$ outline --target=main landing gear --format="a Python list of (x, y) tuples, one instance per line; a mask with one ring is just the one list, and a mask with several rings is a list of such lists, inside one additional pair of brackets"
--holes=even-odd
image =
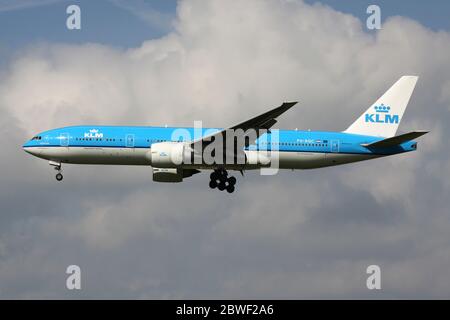
[(228, 178), (228, 174), (226, 170), (215, 170), (211, 173), (210, 177), (211, 181), (210, 179), (209, 185), (211, 189), (217, 188), (221, 191), (225, 190), (229, 193), (231, 193), (235, 191), (236, 178), (232, 176)]
[(59, 172), (56, 175), (56, 179), (57, 181), (61, 181), (63, 180), (63, 176), (61, 172), (62, 171), (61, 167), (61, 163), (52, 161), (49, 161), (49, 164), (55, 167), (53, 168)]

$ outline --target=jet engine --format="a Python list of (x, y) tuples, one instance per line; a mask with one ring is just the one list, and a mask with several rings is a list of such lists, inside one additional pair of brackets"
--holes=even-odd
[(151, 149), (151, 166), (159, 168), (169, 168), (180, 167), (184, 163), (188, 161), (184, 161), (190, 159), (191, 155), (191, 150), (186, 144), (178, 142), (162, 142), (158, 143), (152, 144)]

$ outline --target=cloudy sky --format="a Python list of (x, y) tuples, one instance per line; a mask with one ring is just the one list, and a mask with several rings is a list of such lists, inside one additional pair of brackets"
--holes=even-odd
[[(446, 1), (340, 1), (262, 0), (105, 1), (4, 1), (0, 1), (0, 143), (3, 147), (0, 159), (0, 298), (446, 298), (450, 298), (450, 217), (447, 198), (450, 191), (450, 151), (447, 137), (450, 133), (450, 4)], [(399, 130), (429, 129), (431, 133), (420, 139), (418, 152), (344, 166), (309, 171), (283, 172), (270, 178), (251, 171), (244, 178), (238, 177), (237, 192), (230, 194), (209, 190), (207, 173), (199, 174), (178, 185), (152, 183), (150, 167), (64, 166), (64, 183), (56, 183), (53, 169), (44, 161), (25, 154), (20, 146), (35, 133), (56, 127), (79, 124), (146, 125), (192, 125), (194, 120), (203, 120), (205, 125), (218, 127), (236, 123), (292, 99), (300, 103), (279, 120), (279, 127), (319, 130), (343, 130), (403, 74), (421, 76)], [(366, 9), (369, 3), (379, 3), (382, 15), (382, 30), (366, 30)], [(68, 291), (65, 286), (67, 265), (80, 265), (82, 274), (82, 291)], [(82, 30), (71, 31), (66, 28), (66, 7), (74, 2), (81, 6)], [(366, 267), (372, 264), (381, 266), (381, 291), (366, 289)]]

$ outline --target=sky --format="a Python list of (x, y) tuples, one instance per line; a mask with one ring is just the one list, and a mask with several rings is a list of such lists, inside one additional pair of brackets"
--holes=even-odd
[[(0, 144), (4, 147), (0, 160), (0, 299), (55, 298), (70, 299), (91, 298), (156, 299), (191, 298), (386, 299), (450, 298), (450, 221), (447, 202), (450, 186), (450, 153), (445, 136), (450, 135), (450, 6), (447, 1), (364, 1), (238, 0), (128, 1), (112, 0), (82, 1), (0, 1)], [(24, 153), (20, 146), (36, 133), (56, 127), (84, 124), (188, 126), (201, 119), (206, 126), (222, 127), (242, 121), (287, 101), (298, 100), (298, 104), (278, 120), (279, 128), (342, 131), (402, 75), (419, 75), (419, 81), (398, 131), (431, 130), (419, 142), (417, 152), (353, 164), (315, 170), (285, 171), (270, 177), (251, 172), (238, 177), (236, 192), (231, 194), (209, 190), (207, 171), (177, 184), (152, 183), (151, 167), (93, 166), (64, 165), (64, 182), (55, 182), (53, 169), (46, 162)], [(82, 290), (66, 290), (66, 267), (73, 264), (81, 267)], [(81, 8), (81, 30), (66, 29), (66, 7), (76, 2)], [(366, 29), (367, 5), (376, 3), (381, 7), (381, 30)], [(366, 289), (367, 267), (375, 263), (381, 267), (381, 290)]]

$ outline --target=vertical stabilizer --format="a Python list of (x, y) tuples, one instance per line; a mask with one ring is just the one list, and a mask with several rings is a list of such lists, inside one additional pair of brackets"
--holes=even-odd
[(343, 132), (364, 135), (387, 137), (392, 137), (395, 135), (416, 84), (418, 77), (416, 76), (402, 76), (401, 78), (358, 118), (358, 119)]

